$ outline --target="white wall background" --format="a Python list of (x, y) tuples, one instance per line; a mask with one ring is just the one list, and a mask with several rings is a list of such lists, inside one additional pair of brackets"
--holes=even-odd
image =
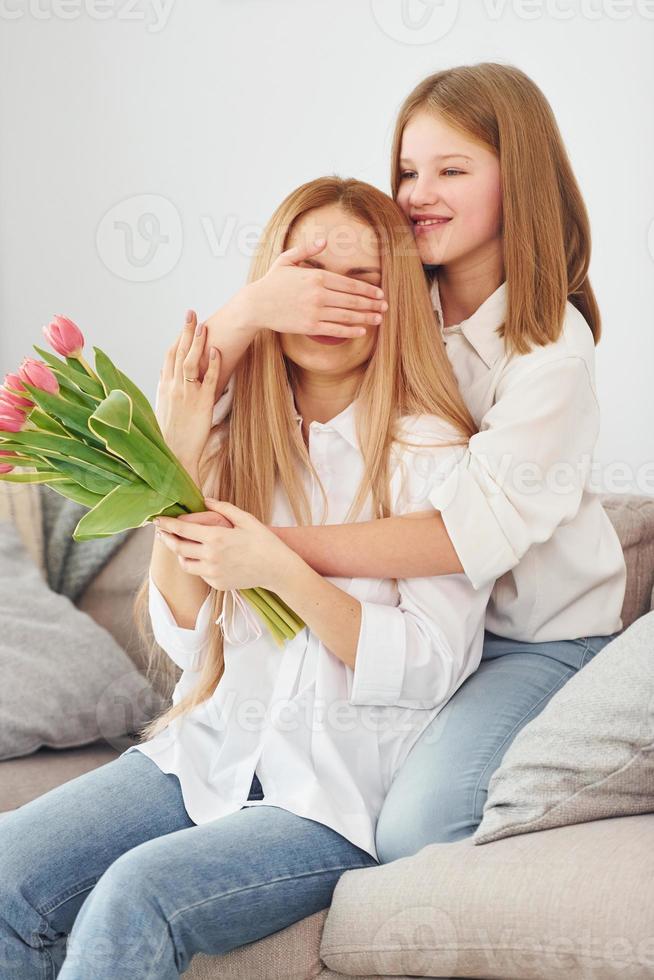
[(654, 182), (651, 175), (654, 158), (654, 0), (307, 0), (0, 0), (0, 106), (3, 135), (0, 156), (0, 374), (13, 369), (42, 342), (41, 325), (60, 312), (78, 321), (91, 344), (105, 348), (153, 400), (164, 352), (181, 328), (187, 306), (206, 317), (244, 282), (254, 237), (279, 201), (297, 184), (327, 172), (362, 178), (388, 191), (390, 143), (395, 114), (405, 95), (422, 77), (445, 66), (484, 60), (510, 62), (528, 72), (543, 89), (555, 109), (590, 212), (595, 243), (591, 271), (604, 319), (604, 336), (597, 350), (597, 375), (603, 425), (597, 451), (597, 488), (654, 493)]

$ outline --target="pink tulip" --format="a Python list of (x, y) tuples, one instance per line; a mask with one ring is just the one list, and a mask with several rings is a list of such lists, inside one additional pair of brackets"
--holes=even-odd
[(33, 401), (27, 398), (22, 397), (3, 387), (0, 387), (0, 402), (15, 408), (31, 409), (34, 405)]
[(44, 362), (31, 358), (25, 358), (19, 368), (19, 375), (22, 380), (48, 393), (55, 394), (59, 393), (59, 385), (56, 377), (52, 371)]
[(26, 415), (24, 411), (19, 410), (0, 405), (0, 431), (16, 432), (21, 431), (26, 420)]
[(0, 474), (4, 473), (8, 473), (14, 469), (14, 466), (6, 464), (1, 464), (0, 462)]
[(83, 349), (85, 341), (81, 331), (73, 321), (63, 315), (55, 315), (49, 325), (42, 328), (47, 341), (57, 353), (64, 357), (78, 357)]
[(24, 397), (29, 398), (28, 393), (23, 384), (18, 374), (12, 373), (5, 374), (4, 383), (4, 388), (11, 388)]

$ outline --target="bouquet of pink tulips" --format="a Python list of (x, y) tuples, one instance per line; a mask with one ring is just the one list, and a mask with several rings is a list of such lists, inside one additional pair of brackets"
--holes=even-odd
[[(33, 345), (43, 360), (25, 358), (16, 374), (7, 374), (0, 390), (0, 480), (21, 483), (44, 483), (60, 494), (89, 508), (77, 524), (72, 537), (78, 541), (107, 536), (142, 525), (159, 515), (176, 516), (205, 510), (203, 493), (166, 444), (152, 407), (140, 389), (121, 372), (103, 351), (94, 346), (95, 364), (93, 369), (82, 356), (85, 337), (73, 321), (60, 315), (42, 329), (48, 342), (61, 358)], [(274, 594), (263, 588), (241, 590), (252, 609), (262, 617), (278, 645), (293, 637), (306, 625)]]

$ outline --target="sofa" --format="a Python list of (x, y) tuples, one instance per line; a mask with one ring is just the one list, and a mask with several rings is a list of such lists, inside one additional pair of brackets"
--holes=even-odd
[[(654, 813), (601, 819), (514, 836), (477, 846), (470, 839), (426, 846), (416, 854), (375, 867), (345, 872), (337, 884), (330, 907), (277, 933), (222, 956), (196, 955), (185, 975), (191, 980), (327, 980), (424, 977), (516, 978), (592, 978), (598, 980), (654, 977)], [(146, 651), (131, 617), (131, 598), (148, 568), (153, 529), (149, 525), (133, 530), (85, 589), (75, 605), (111, 632), (140, 671), (145, 672)], [(115, 758), (133, 740), (128, 734), (123, 742), (115, 738), (67, 750), (43, 748), (30, 755), (0, 762), (0, 813), (11, 810), (62, 783)], [(632, 495), (603, 495), (602, 500), (622, 543), (628, 571), (622, 622), (625, 628), (650, 609), (654, 584), (654, 498)], [(25, 493), (15, 519), (34, 560), (42, 563), (34, 494)]]

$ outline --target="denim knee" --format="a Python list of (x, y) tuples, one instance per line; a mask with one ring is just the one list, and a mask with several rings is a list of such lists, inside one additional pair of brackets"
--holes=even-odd
[(454, 842), (472, 835), (480, 823), (487, 793), (481, 789), (471, 797), (467, 791), (456, 792), (456, 787), (450, 786), (445, 791), (437, 792), (433, 786), (430, 793), (425, 793), (418, 813), (412, 809), (411, 820), (407, 821), (407, 814), (400, 798), (388, 798), (381, 810), (377, 824), (375, 842), (380, 862), (384, 864), (402, 857), (413, 855), (429, 844)]
[(0, 976), (5, 979), (24, 977), (26, 966), (38, 968), (42, 949), (56, 939), (49, 928), (48, 920), (37, 910), (41, 905), (40, 896), (30, 894), (29, 871), (35, 856), (28, 857), (20, 847), (20, 838), (7, 825), (9, 821), (3, 820), (0, 824)]

